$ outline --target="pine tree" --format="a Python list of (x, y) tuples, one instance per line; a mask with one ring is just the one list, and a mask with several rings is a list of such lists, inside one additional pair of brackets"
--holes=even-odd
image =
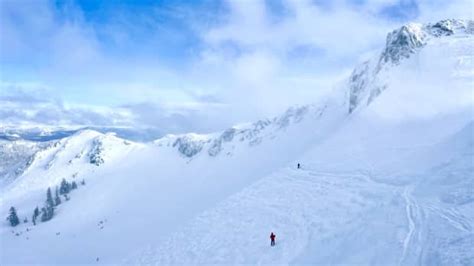
[(49, 220), (49, 214), (46, 208), (44, 207), (42, 207), (41, 212), (41, 221), (44, 222)]
[(63, 179), (60, 185), (60, 188), (59, 193), (62, 195), (69, 193), (71, 189), (71, 185), (64, 179)]
[(36, 225), (36, 220), (39, 215), (39, 210), (37, 206), (34, 210), (33, 216), (32, 219), (34, 225)]
[(50, 220), (54, 215), (54, 202), (52, 197), (51, 190), (52, 189), (48, 188), (47, 193), (47, 198), (45, 203), (45, 207), (42, 208), (42, 212), (41, 221), (44, 222)]
[(48, 186), (47, 192), (46, 207), (54, 207), (54, 202), (52, 196), (51, 190)]
[(77, 189), (77, 185), (75, 181), (73, 181), (71, 185), (71, 190)]
[(86, 184), (84, 178), (81, 182), (81, 185), (85, 185)]
[(17, 215), (16, 210), (13, 206), (10, 209), (10, 213), (7, 219), (10, 223), (11, 226), (13, 227), (17, 226), (20, 222), (20, 221)]
[(57, 205), (61, 204), (61, 200), (59, 194), (58, 188), (56, 186), (55, 193), (55, 206), (59, 206)]

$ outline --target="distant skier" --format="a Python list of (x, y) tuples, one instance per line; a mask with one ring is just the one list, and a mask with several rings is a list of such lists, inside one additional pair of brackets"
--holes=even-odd
[(300, 169), (301, 167), (300, 163), (297, 164), (297, 169)]
[(271, 242), (271, 246), (275, 246), (275, 240), (276, 236), (272, 231), (270, 236)]

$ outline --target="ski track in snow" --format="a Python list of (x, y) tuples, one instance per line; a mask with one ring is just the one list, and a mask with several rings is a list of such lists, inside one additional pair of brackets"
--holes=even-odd
[(399, 265), (403, 264), (408, 258), (410, 252), (419, 253), (415, 255), (419, 262), (421, 252), (419, 251), (423, 244), (420, 243), (422, 235), (422, 217), (423, 215), (417, 200), (412, 196), (413, 186), (406, 186), (403, 192), (403, 197), (405, 201), (406, 205), (406, 213), (408, 224), (408, 231), (406, 236), (403, 242), (403, 252)]
[[(218, 264), (231, 262), (234, 264), (247, 263), (260, 265), (265, 264), (286, 264), (294, 260), (310, 243), (311, 239), (315, 237), (322, 241), (336, 237), (339, 231), (361, 230), (363, 224), (367, 222), (363, 215), (379, 205), (377, 201), (385, 198), (394, 187), (381, 183), (376, 183), (363, 174), (318, 172), (307, 169), (285, 169), (262, 180), (238, 194), (233, 196), (213, 210), (204, 213), (182, 231), (176, 234), (164, 245), (157, 247), (148, 247), (139, 261), (132, 263), (161, 265), (172, 264), (200, 264), (205, 263)], [(268, 236), (272, 230), (277, 234), (276, 246), (270, 249)]]
[[(471, 220), (454, 209), (447, 209), (419, 201), (414, 192), (418, 186), (414, 183), (403, 186), (379, 182), (366, 172), (341, 172), (315, 171), (310, 168), (300, 169), (286, 168), (261, 180), (226, 200), (211, 210), (204, 212), (184, 228), (159, 246), (150, 246), (125, 261), (127, 263), (159, 265), (182, 264), (189, 265), (212, 264), (233, 264), (274, 265), (305, 264), (309, 254), (310, 262), (326, 264), (365, 264), (378, 265), (388, 263), (402, 265), (425, 265), (444, 260), (434, 260), (426, 255), (433, 243), (429, 243), (430, 224), (426, 213), (430, 212), (446, 220), (450, 226), (463, 232), (472, 233)], [(277, 236), (276, 247), (269, 248), (269, 235), (272, 230)], [(362, 246), (362, 260), (356, 256), (351, 258), (356, 246)], [(375, 245), (366, 252), (363, 246), (376, 240), (384, 244)], [(387, 208), (386, 214), (373, 211)], [(398, 209), (401, 218), (395, 217)], [(378, 239), (379, 234), (386, 238)]]
[(408, 194), (409, 188), (408, 190), (408, 186), (404, 191), (403, 195), (406, 203), (406, 210), (408, 221), (409, 229), (407, 234), (404, 240), (403, 247), (403, 255), (401, 261), (402, 263), (406, 255), (409, 245), (412, 238), (413, 233), (415, 229), (415, 224), (412, 212), (413, 210), (413, 204)]
[[(426, 221), (428, 213), (436, 215), (429, 218), (432, 219), (437, 216), (445, 220), (449, 227), (459, 231), (462, 237), (444, 237), (447, 239), (455, 239), (454, 242), (461, 239), (465, 239), (473, 236), (472, 229), (473, 221), (458, 211), (455, 207), (445, 208), (429, 203), (420, 203), (413, 194), (416, 186), (412, 185), (407, 185), (403, 191), (403, 197), (405, 201), (408, 230), (403, 243), (403, 253), (398, 265), (424, 265), (429, 264), (425, 257), (425, 249), (434, 243), (426, 243), (429, 236), (431, 225)], [(469, 262), (465, 265), (471, 265)]]
[(451, 225), (459, 230), (470, 233), (471, 231), (472, 233), (472, 223), (474, 222), (457, 211), (453, 208), (449, 209), (443, 209), (434, 205), (429, 205), (427, 208), (435, 214), (441, 217), (451, 224)]

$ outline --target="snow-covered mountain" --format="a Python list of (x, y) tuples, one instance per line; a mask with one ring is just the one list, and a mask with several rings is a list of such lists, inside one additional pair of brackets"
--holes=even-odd
[[(355, 68), (350, 78), (349, 90), (350, 96), (349, 112), (353, 111), (359, 106), (364, 104), (367, 105), (378, 96), (381, 92), (387, 88), (390, 83), (390, 78), (392, 69), (403, 61), (408, 59), (413, 55), (417, 55), (418, 51), (426, 46), (436, 46), (446, 42), (449, 44), (456, 39), (465, 39), (465, 42), (471, 42), (471, 37), (474, 33), (474, 28), (473, 21), (446, 19), (433, 24), (427, 24), (411, 23), (393, 31), (387, 35), (386, 45), (381, 53), (377, 56)], [(470, 72), (469, 66), (473, 66), (469, 60), (472, 60), (472, 47), (467, 43), (457, 59), (461, 61), (468, 60), (466, 70)], [(458, 49), (463, 47), (450, 47), (449, 49)], [(455, 41), (456, 46), (460, 43)], [(447, 50), (447, 53), (454, 52)], [(465, 62), (458, 62), (462, 65)]]
[[(28, 218), (28, 222), (11, 228), (6, 221), (0, 226), (1, 264), (29, 263), (42, 264), (69, 263), (156, 264), (337, 264), (474, 265), (474, 136), (473, 117), (474, 21), (445, 20), (434, 24), (409, 24), (388, 34), (386, 45), (378, 56), (356, 67), (346, 84), (335, 89), (331, 97), (314, 105), (294, 107), (277, 117), (237, 126), (208, 135), (191, 134), (169, 135), (149, 143), (138, 143), (90, 130), (80, 131), (68, 137), (47, 142), (2, 141), (0, 215), (7, 217), (10, 206), (15, 206), (20, 219)], [(47, 188), (58, 186), (62, 179), (86, 183), (68, 194), (70, 199), (57, 206), (53, 219), (33, 226), (31, 219), (34, 207), (44, 205)], [(270, 249), (268, 237), (271, 230), (277, 234), (277, 245)], [(299, 161), (301, 169), (295, 167)]]

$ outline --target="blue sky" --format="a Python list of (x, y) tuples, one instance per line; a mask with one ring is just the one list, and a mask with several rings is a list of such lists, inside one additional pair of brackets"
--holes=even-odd
[(1, 0), (0, 6), (0, 120), (5, 124), (30, 124), (63, 125), (73, 124), (157, 127), (170, 132), (211, 131), (237, 123), (276, 114), (291, 105), (315, 102), (331, 89), (333, 83), (347, 75), (355, 64), (383, 46), (387, 32), (409, 21), (429, 22), (451, 17), (472, 18), (473, 7), (471, 1), (386, 0), (338, 0), (334, 1), (314, 0), (195, 0), (191, 1), (177, 0), (115, 0), (105, 1), (83, 0)]

